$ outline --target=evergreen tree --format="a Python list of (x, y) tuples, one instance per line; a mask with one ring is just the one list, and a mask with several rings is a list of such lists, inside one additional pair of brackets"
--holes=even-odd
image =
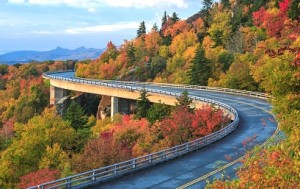
[(157, 24), (155, 22), (151, 30), (157, 32), (158, 30)]
[(218, 57), (218, 61), (221, 65), (222, 70), (225, 72), (227, 72), (227, 71), (231, 65), (234, 60), (234, 55), (230, 52), (224, 51), (226, 52), (222, 52)]
[(147, 115), (147, 113), (150, 107), (151, 107), (151, 103), (147, 97), (148, 97), (147, 92), (145, 89), (143, 89), (140, 94), (140, 97), (138, 98), (137, 107), (136, 111), (135, 118), (139, 119), (141, 118), (145, 118)]
[(179, 19), (179, 18), (176, 12), (173, 12), (171, 19), (173, 23), (176, 23)]
[(186, 91), (187, 90), (183, 91), (180, 97), (176, 98), (177, 100), (176, 104), (174, 105), (176, 105), (176, 109), (175, 110), (181, 107), (182, 109), (182, 107), (186, 107), (189, 112), (193, 112), (194, 108), (191, 108), (190, 106), (193, 100), (188, 96), (188, 92)]
[(213, 1), (211, 0), (203, 0), (202, 4), (203, 6), (203, 10), (205, 10), (208, 14), (208, 12), (210, 9), (213, 3)]
[(134, 63), (136, 59), (135, 58), (135, 53), (136, 49), (132, 43), (128, 44), (128, 46), (126, 50), (126, 57), (128, 62), (128, 66), (132, 66)]
[(203, 85), (203, 86), (207, 85), (208, 79), (210, 75), (210, 70), (211, 72), (209, 65), (209, 61), (205, 56), (205, 50), (198, 46), (196, 50), (196, 54), (195, 57), (192, 62), (192, 65), (188, 73), (190, 84), (195, 85)]
[(70, 121), (72, 127), (77, 130), (80, 129), (84, 128), (88, 121), (88, 117), (86, 116), (84, 111), (82, 107), (77, 103), (74, 101), (72, 101), (66, 111), (63, 116), (64, 119)]
[(214, 47), (221, 46), (223, 45), (223, 39), (222, 41), (223, 37), (223, 32), (219, 30), (215, 30), (210, 33), (212, 39), (215, 43)]
[(172, 36), (170, 35), (166, 35), (168, 36), (164, 36), (162, 40), (162, 45), (166, 45), (167, 46), (171, 45), (172, 41)]
[(170, 115), (171, 110), (170, 106), (160, 103), (156, 103), (152, 105), (147, 112), (147, 116), (146, 116), (149, 122), (152, 124), (156, 121), (160, 121), (164, 118)]
[(162, 22), (161, 27), (162, 29), (163, 27), (167, 21), (167, 14), (165, 10), (162, 18)]
[(146, 28), (145, 23), (143, 20), (140, 24), (140, 25), (137, 31), (137, 37), (139, 37), (146, 34)]
[(202, 4), (203, 6), (203, 8), (201, 12), (204, 12), (204, 16), (205, 16), (203, 19), (206, 27), (210, 26), (209, 25), (208, 23), (209, 17), (210, 16), (209, 13), (210, 10), (213, 2), (211, 1), (213, 0), (203, 0)]

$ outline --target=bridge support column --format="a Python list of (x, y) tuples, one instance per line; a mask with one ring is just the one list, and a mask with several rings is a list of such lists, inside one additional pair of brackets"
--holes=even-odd
[(113, 119), (114, 114), (118, 113), (119, 111), (119, 98), (115, 97), (112, 96), (111, 99), (111, 119)]
[(50, 86), (50, 104), (53, 105), (57, 105), (60, 100), (68, 95), (68, 90), (62, 89), (63, 88), (59, 88), (52, 86)]

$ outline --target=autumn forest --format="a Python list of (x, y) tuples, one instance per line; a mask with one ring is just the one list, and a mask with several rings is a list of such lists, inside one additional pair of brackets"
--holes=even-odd
[(133, 115), (115, 115), (113, 121), (109, 118), (97, 119), (97, 109), (101, 96), (87, 95), (80, 101), (81, 93), (71, 92), (71, 98), (66, 107), (58, 111), (58, 107), (49, 106), (49, 81), (42, 78), (42, 72), (74, 69), (77, 77), (113, 80), (139, 81), (187, 84), (238, 89), (267, 93), (279, 126), (285, 137), (281, 142), (265, 149), (258, 148), (248, 152), (242, 166), (236, 173), (238, 178), (232, 179), (223, 178), (208, 184), (206, 188), (296, 188), (300, 187), (300, 23), (300, 0), (222, 0), (216, 3), (211, 0), (204, 0), (202, 9), (196, 14), (186, 19), (182, 19), (175, 13), (164, 12), (161, 25), (154, 24), (151, 28), (146, 28), (146, 23), (142, 20), (134, 39), (126, 40), (119, 46), (108, 40), (106, 49), (96, 60), (31, 62), (27, 64), (0, 65), (0, 188), (24, 188), (126, 160), (187, 142), (214, 132), (230, 123), (230, 119), (224, 115), (223, 111), (212, 106), (205, 106), (199, 109), (193, 109), (187, 92), (183, 92), (173, 107), (162, 103), (158, 104), (149, 102), (147, 91), (142, 91), (136, 105), (136, 109)]

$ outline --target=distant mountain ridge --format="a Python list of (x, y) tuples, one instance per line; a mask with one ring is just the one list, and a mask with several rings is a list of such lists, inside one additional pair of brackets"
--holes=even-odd
[(58, 48), (48, 51), (16, 51), (0, 55), (0, 64), (5, 64), (24, 63), (33, 61), (37, 61), (58, 60), (78, 60), (91, 59), (95, 59), (99, 57), (100, 55), (105, 49), (99, 49), (80, 47), (76, 49), (72, 50), (67, 49), (59, 47), (56, 47)]

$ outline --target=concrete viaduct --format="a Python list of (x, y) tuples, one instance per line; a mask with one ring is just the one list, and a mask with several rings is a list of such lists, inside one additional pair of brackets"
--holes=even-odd
[[(121, 82), (119, 83), (131, 85), (127, 88), (126, 86), (121, 88), (116, 87), (119, 82), (112, 81), (108, 81), (102, 80), (100, 86), (99, 84), (100, 82), (95, 80), (87, 80), (84, 82), (69, 82), (77, 79), (73, 77), (75, 72), (64, 72), (62, 73), (50, 74), (48, 75), (44, 74), (44, 78), (50, 79), (50, 104), (55, 105), (62, 99), (68, 95), (70, 91), (76, 91), (86, 93), (97, 94), (102, 96), (100, 107), (103, 103), (102, 111), (108, 104), (106, 103), (110, 101), (111, 110), (110, 115), (112, 116), (117, 113), (122, 112), (130, 112), (132, 104), (130, 100), (137, 100), (140, 96), (141, 87), (131, 87), (136, 82)], [(150, 91), (149, 100), (154, 103), (164, 103), (168, 105), (174, 106), (177, 101), (176, 96), (173, 96), (167, 93), (156, 93)], [(199, 108), (205, 105), (209, 105), (210, 103), (199, 101), (194, 100), (193, 104), (195, 108)], [(219, 107), (233, 119), (235, 119), (233, 115), (225, 109), (221, 107)], [(84, 81), (82, 77), (80, 80)]]

